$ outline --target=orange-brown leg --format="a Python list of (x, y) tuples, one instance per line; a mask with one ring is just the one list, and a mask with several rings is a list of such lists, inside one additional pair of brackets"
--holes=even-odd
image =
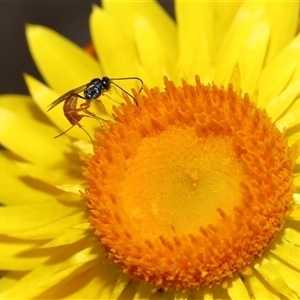
[(102, 121), (108, 122), (106, 120), (101, 118), (97, 116), (93, 113), (88, 110), (88, 109), (91, 105), (91, 101), (93, 100), (89, 100), (84, 103), (82, 103), (78, 109), (85, 113), (85, 115), (80, 115), (83, 117), (88, 117), (93, 118), (97, 120), (101, 126), (102, 128), (103, 126), (101, 122)]
[[(100, 118), (93, 113), (88, 110), (88, 109), (91, 105), (91, 101), (93, 100), (86, 100), (86, 102), (82, 103), (79, 108), (75, 108), (71, 109), (67, 112), (68, 115), (68, 119), (73, 126), (70, 128), (68, 130), (72, 128), (72, 127), (76, 125), (82, 129), (89, 137), (92, 142), (93, 143), (92, 139), (90, 135), (83, 127), (80, 123), (80, 121), (83, 117), (87, 117), (96, 119), (99, 123), (102, 128), (103, 126), (101, 122), (102, 121), (107, 121), (101, 118)], [(79, 112), (83, 112), (85, 114), (78, 114)]]
[(60, 136), (62, 135), (71, 129), (76, 125), (84, 131), (89, 137), (93, 145), (93, 141), (90, 135), (83, 127), (80, 123), (80, 120), (86, 115), (81, 115), (77, 113), (83, 111), (83, 109), (81, 108), (76, 108), (77, 102), (77, 96), (75, 96), (66, 101), (65, 102), (64, 109), (64, 113), (66, 117), (72, 125), (71, 127), (62, 133), (55, 137), (55, 138)]

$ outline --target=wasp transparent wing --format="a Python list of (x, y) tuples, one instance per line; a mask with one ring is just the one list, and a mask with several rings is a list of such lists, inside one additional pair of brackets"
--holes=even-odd
[(81, 93), (82, 92), (87, 88), (88, 84), (86, 84), (84, 85), (74, 89), (67, 92), (63, 95), (51, 103), (48, 107), (49, 107), (48, 110), (49, 111), (59, 104), (72, 96), (72, 95)]

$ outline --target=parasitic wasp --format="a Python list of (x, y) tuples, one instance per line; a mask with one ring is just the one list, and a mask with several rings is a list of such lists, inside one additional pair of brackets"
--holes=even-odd
[[(49, 111), (62, 102), (64, 102), (63, 110), (65, 116), (72, 126), (68, 129), (54, 138), (56, 138), (62, 135), (71, 129), (76, 125), (84, 131), (89, 137), (92, 142), (92, 139), (90, 135), (83, 127), (80, 122), (83, 117), (95, 118), (101, 123), (100, 121), (106, 121), (96, 116), (93, 112), (88, 111), (91, 105), (93, 100), (100, 101), (96, 98), (98, 98), (106, 92), (109, 91), (112, 86), (115, 86), (121, 90), (134, 100), (135, 103), (138, 107), (138, 102), (133, 96), (120, 86), (113, 81), (120, 80), (136, 80), (140, 81), (142, 85), (139, 91), (139, 94), (143, 88), (143, 80), (137, 77), (113, 78), (106, 77), (101, 78), (103, 79), (97, 78), (93, 79), (88, 83), (79, 87), (74, 89), (67, 92), (49, 105)], [(77, 103), (78, 97), (86, 101), (77, 108)], [(81, 92), (84, 95), (80, 95)]]

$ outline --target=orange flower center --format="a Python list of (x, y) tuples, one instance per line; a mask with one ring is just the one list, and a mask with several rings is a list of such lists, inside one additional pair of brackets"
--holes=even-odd
[[(231, 140), (226, 136), (218, 136), (210, 135), (206, 137), (199, 137), (193, 127), (171, 125), (160, 134), (145, 138), (141, 142), (137, 154), (126, 161), (126, 176), (121, 184), (122, 189), (120, 194), (123, 206), (131, 223), (136, 225), (142, 237), (149, 239), (154, 238), (158, 232), (164, 232), (170, 236), (180, 235), (188, 233), (197, 234), (200, 226), (215, 225), (220, 218), (216, 208), (220, 207), (229, 214), (233, 213), (233, 207), (239, 204), (242, 199), (239, 189), (239, 184), (243, 175), (243, 167), (234, 153)], [(220, 201), (225, 195), (229, 198), (225, 201)]]
[(98, 143), (93, 157), (84, 159), (87, 165), (85, 195), (90, 213), (90, 220), (97, 236), (111, 258), (129, 277), (151, 284), (157, 289), (162, 288), (168, 290), (173, 288), (187, 290), (221, 283), (224, 279), (241, 270), (262, 253), (281, 227), (286, 212), (291, 202), (293, 190), (292, 181), (293, 160), (284, 138), (265, 113), (250, 102), (249, 97), (234, 92), (231, 86), (226, 90), (204, 85), (196, 77), (196, 87), (183, 83), (182, 87), (176, 88), (173, 83), (165, 78), (165, 91), (161, 92), (157, 89), (148, 90), (145, 86), (146, 97), (135, 93), (139, 106), (135, 106), (127, 97), (125, 105), (115, 111), (115, 122), (110, 122), (108, 128), (102, 133), (97, 135)]

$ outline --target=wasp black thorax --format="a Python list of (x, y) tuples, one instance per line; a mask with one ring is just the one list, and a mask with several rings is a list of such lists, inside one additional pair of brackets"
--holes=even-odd
[(85, 91), (84, 92), (84, 97), (86, 100), (91, 99), (95, 99), (102, 95), (102, 93), (108, 91), (110, 88), (111, 84), (111, 80), (107, 77), (103, 77), (102, 80), (100, 78), (96, 78), (90, 81), (90, 83), (88, 83)]

